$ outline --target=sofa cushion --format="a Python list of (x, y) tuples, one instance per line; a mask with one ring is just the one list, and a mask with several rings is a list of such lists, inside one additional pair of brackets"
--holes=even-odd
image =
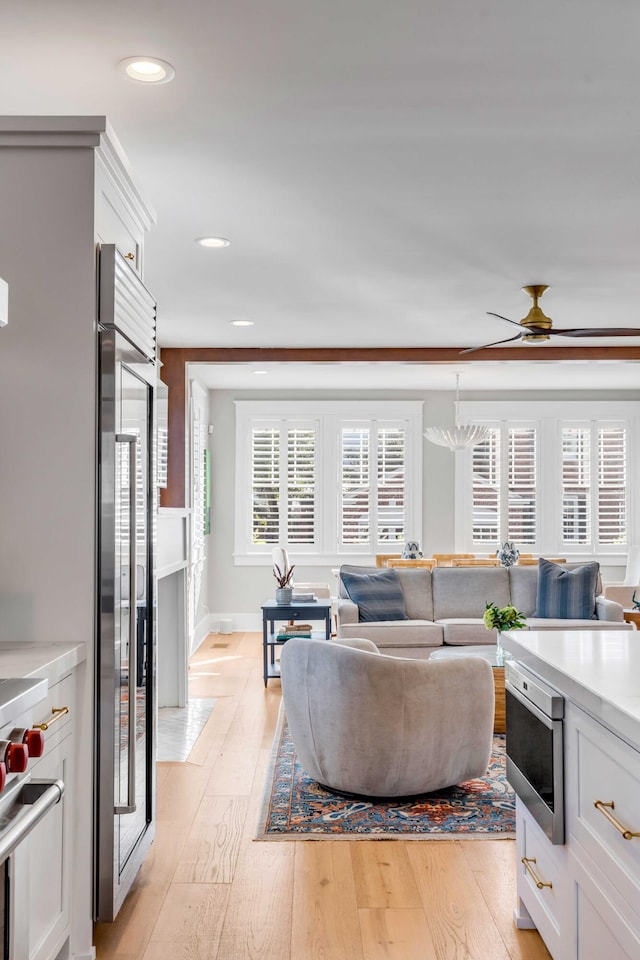
[(397, 574), (394, 569), (376, 570), (366, 574), (349, 572), (342, 567), (340, 575), (351, 600), (358, 605), (360, 622), (383, 621), (402, 621), (407, 619), (404, 597)]
[(533, 615), (536, 618), (552, 618), (564, 620), (596, 619), (596, 589), (600, 565), (596, 562), (586, 563), (571, 570), (540, 557), (538, 563), (538, 579), (536, 609)]
[(443, 568), (437, 567), (432, 572), (434, 619), (438, 621), (444, 619), (483, 618), (487, 601), (495, 602), (499, 608), (511, 603), (509, 587), (509, 576), (507, 568), (475, 568)]
[(485, 645), (497, 643), (497, 632), (493, 630), (487, 630), (482, 620), (477, 618), (457, 618), (439, 620), (438, 623), (443, 627), (444, 645)]
[(401, 569), (396, 570), (404, 597), (406, 614), (409, 619), (433, 620), (433, 605), (431, 571), (425, 568), (407, 569)]
[(381, 649), (400, 647), (404, 648), (417, 647), (432, 647), (441, 646), (443, 642), (443, 630), (442, 626), (426, 620), (394, 621), (371, 622), (352, 624), (340, 624), (339, 629), (340, 638), (353, 637), (363, 637), (371, 640)]
[(537, 566), (520, 566), (516, 564), (509, 568), (509, 574), (511, 598), (510, 603), (527, 618), (532, 617), (536, 608), (537, 594), (538, 572)]
[(590, 630), (597, 629), (598, 631), (611, 629), (618, 630), (633, 629), (633, 624), (622, 622), (588, 619), (578, 619), (570, 620), (559, 618), (538, 618), (534, 617), (527, 620), (527, 626), (531, 631), (542, 630)]

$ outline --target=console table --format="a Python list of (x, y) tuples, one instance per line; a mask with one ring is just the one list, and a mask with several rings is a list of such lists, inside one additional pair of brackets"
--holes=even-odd
[(324, 621), (324, 634), (318, 629), (316, 637), (330, 641), (331, 633), (331, 625), (332, 603), (331, 599), (323, 599), (312, 602), (294, 602), (290, 604), (279, 604), (274, 600), (266, 601), (262, 606), (263, 640), (263, 675), (265, 688), (269, 678), (279, 678), (280, 674), (279, 661), (275, 661), (275, 648), (284, 645), (287, 640), (278, 640), (275, 631), (275, 625), (277, 621), (298, 621), (305, 622)]

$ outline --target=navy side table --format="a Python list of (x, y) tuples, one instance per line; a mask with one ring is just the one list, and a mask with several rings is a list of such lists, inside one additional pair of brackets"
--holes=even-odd
[[(279, 604), (274, 600), (266, 601), (262, 606), (263, 640), (263, 674), (265, 688), (269, 678), (279, 678), (280, 674), (279, 663), (275, 659), (275, 648), (283, 645), (286, 641), (278, 640), (275, 631), (275, 621), (286, 621), (293, 620), (303, 622), (324, 621), (324, 639), (330, 640), (331, 630), (332, 601), (328, 599), (322, 599), (312, 602), (293, 602), (289, 604)], [(322, 634), (319, 629), (318, 635)]]

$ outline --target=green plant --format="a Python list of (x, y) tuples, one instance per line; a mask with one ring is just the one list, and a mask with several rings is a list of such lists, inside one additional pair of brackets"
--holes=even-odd
[(488, 601), (485, 606), (485, 611), (483, 619), (485, 627), (489, 630), (496, 629), (499, 631), (523, 628), (526, 624), (526, 617), (514, 607), (509, 604), (499, 609), (496, 604)]
[(293, 565), (289, 568), (282, 571), (278, 565), (274, 564), (272, 573), (278, 584), (278, 588), (285, 588), (291, 585), (291, 581), (292, 575), (295, 565)]

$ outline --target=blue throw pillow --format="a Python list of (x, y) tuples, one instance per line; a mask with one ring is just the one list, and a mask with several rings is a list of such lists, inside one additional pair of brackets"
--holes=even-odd
[(340, 576), (343, 584), (351, 600), (359, 606), (359, 622), (407, 620), (404, 598), (397, 573), (393, 568), (386, 570), (377, 570), (369, 574), (357, 574), (341, 570)]
[(591, 562), (570, 570), (543, 558), (539, 558), (536, 609), (533, 616), (540, 618), (575, 619), (596, 619), (596, 591), (599, 573), (599, 563)]

